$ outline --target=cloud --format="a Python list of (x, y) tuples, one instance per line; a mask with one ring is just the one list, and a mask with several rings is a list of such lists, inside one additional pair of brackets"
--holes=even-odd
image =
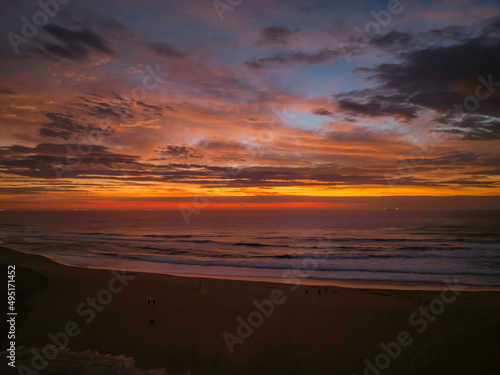
[(116, 119), (121, 119), (127, 117), (133, 117), (130, 107), (132, 103), (123, 100), (118, 103), (108, 103), (102, 100), (96, 100), (93, 98), (78, 96), (84, 103), (78, 103), (77, 105), (83, 109), (84, 109), (87, 114), (100, 118), (112, 117)]
[[(476, 99), (478, 85), (483, 84), (480, 93), (495, 90), (500, 84), (500, 19), (496, 17), (483, 23), (479, 31), (471, 31), (466, 39), (464, 28), (449, 27), (429, 32), (436, 40), (454, 40), (456, 43), (444, 43), (423, 48), (416, 47), (412, 50), (401, 53), (399, 62), (382, 64), (370, 69), (357, 69), (380, 84), (375, 88), (342, 93), (336, 96), (340, 108), (348, 112), (368, 116), (392, 116), (398, 118), (414, 119), (421, 110), (430, 109), (444, 114), (460, 105), (465, 113), (464, 103), (470, 95), (479, 103), (474, 112), (479, 115), (500, 117), (500, 96), (498, 92), (490, 93), (485, 101)], [(378, 45), (396, 45), (407, 44), (412, 47), (412, 37), (404, 33), (392, 32), (377, 40)], [(484, 131), (479, 134), (467, 134), (464, 139), (483, 139), (489, 137)], [(494, 138), (495, 124), (489, 121), (486, 127), (491, 129)], [(484, 87), (484, 81), (489, 82), (489, 87)], [(450, 128), (450, 132), (458, 131)]]
[(75, 186), (69, 186), (57, 187), (53, 186), (47, 187), (38, 186), (34, 187), (2, 187), (2, 193), (12, 195), (28, 195), (48, 193), (57, 192), (69, 192), (67, 191), (76, 192), (85, 192), (85, 189), (79, 189)]
[(10, 156), (18, 154), (25, 154), (25, 156), (35, 155), (42, 156), (52, 156), (56, 157), (61, 156), (66, 156), (73, 150), (79, 149), (80, 150), (88, 150), (86, 153), (90, 154), (95, 157), (99, 157), (127, 158), (137, 159), (136, 155), (132, 157), (124, 154), (119, 154), (111, 152), (108, 147), (100, 145), (78, 144), (67, 144), (45, 143), (41, 143), (34, 147), (30, 147), (19, 145), (0, 147), (0, 152), (5, 156)]
[[(380, 168), (349, 168), (333, 165), (324, 166), (316, 165), (305, 167), (269, 166), (256, 166), (230, 170), (222, 166), (181, 163), (153, 164), (139, 160), (138, 156), (115, 153), (105, 146), (66, 144), (52, 144), (48, 143), (32, 147), (18, 145), (0, 148), (0, 166), (7, 168), (11, 174), (25, 177), (53, 179), (57, 177), (56, 168), (65, 169), (64, 178), (129, 182), (167, 182), (185, 184), (197, 184), (203, 187), (220, 187), (220, 178), (228, 178), (223, 187), (231, 188), (248, 187), (310, 186), (386, 185), (388, 170)], [(446, 186), (450, 185), (469, 186), (494, 186), (494, 181), (479, 181), (475, 175), (470, 178), (457, 178), (444, 182), (435, 182), (422, 177), (411, 176), (394, 178), (391, 182), (410, 186)], [(431, 159), (423, 160), (423, 164), (429, 170), (446, 165), (476, 163), (483, 166), (488, 164), (480, 161), (480, 156), (473, 153), (457, 152)], [(166, 146), (158, 149), (157, 153), (168, 158), (187, 158), (193, 156), (193, 149), (185, 146)], [(88, 151), (85, 155), (75, 154), (75, 150), (83, 148)], [(392, 175), (400, 176), (396, 165)], [(68, 186), (68, 190), (79, 187), (73, 184)]]
[[(398, 52), (406, 50), (412, 50), (428, 48), (428, 47), (461, 42), (465, 41), (476, 35), (478, 28), (475, 26), (470, 27), (458, 25), (450, 25), (443, 28), (416, 33), (410, 32), (401, 32), (396, 30), (392, 30), (386, 34), (371, 39), (370, 45), (383, 49)], [(483, 26), (484, 30), (492, 23), (487, 21)]]
[[(475, 95), (474, 90), (478, 83), (478, 77), (486, 78), (491, 75), (500, 82), (500, 39), (495, 41), (473, 40), (463, 44), (453, 46), (437, 47), (412, 52), (405, 56), (401, 64), (382, 64), (373, 70), (374, 78), (381, 82), (383, 88), (393, 90), (411, 100), (412, 103), (440, 111), (445, 111), (454, 103), (461, 104), (468, 95)], [(500, 114), (498, 105), (494, 105), (490, 102), (482, 104), (481, 109), (482, 113)], [(495, 103), (499, 103), (500, 99), (496, 98)], [(462, 99), (458, 103), (456, 99)]]
[(245, 144), (240, 142), (232, 141), (223, 141), (209, 140), (205, 140), (198, 143), (198, 146), (207, 150), (224, 150), (228, 151), (235, 150), (245, 150), (249, 148), (250, 147)]
[(39, 131), (40, 136), (44, 137), (61, 138), (65, 140), (72, 138), (77, 138), (83, 136), (89, 136), (97, 134), (101, 135), (110, 135), (116, 131), (110, 127), (104, 128), (92, 125), (83, 125), (74, 120), (72, 116), (65, 115), (60, 113), (46, 112), (43, 114), (51, 121), (42, 124), (42, 127)]
[(496, 140), (500, 139), (500, 118), (487, 116), (475, 115), (466, 115), (453, 119), (447, 117), (445, 121), (446, 125), (445, 127), (438, 127), (436, 131), (455, 135), (458, 139), (474, 141), (479, 141)]
[(317, 65), (338, 57), (340, 56), (342, 52), (328, 49), (323, 49), (313, 54), (302, 52), (289, 52), (275, 55), (275, 56), (260, 58), (256, 58), (246, 62), (245, 64), (249, 67), (256, 70), (283, 65), (303, 64), (310, 65)]
[(150, 113), (156, 116), (157, 117), (162, 117), (164, 109), (166, 109), (172, 112), (174, 112), (173, 108), (169, 106), (153, 105), (145, 103), (142, 101), (138, 101), (135, 103), (139, 106), (144, 108), (143, 113)]
[(412, 34), (405, 32), (400, 32), (393, 30), (388, 33), (374, 38), (371, 41), (372, 44), (378, 47), (388, 49), (396, 48), (399, 49), (406, 48), (414, 42), (414, 38)]
[(91, 29), (85, 28), (80, 31), (73, 31), (61, 26), (53, 24), (49, 24), (42, 29), (60, 42), (61, 43), (52, 43), (46, 42), (42, 43), (46, 51), (58, 57), (74, 60), (78, 60), (87, 59), (87, 58), (91, 52), (96, 50), (109, 55), (113, 55), (114, 51), (109, 46), (107, 41)]
[[(475, 38), (480, 39), (484, 37), (495, 37), (496, 33), (500, 26), (500, 17), (494, 17), (483, 22), (479, 26), (475, 25), (469, 27), (457, 25), (452, 25), (439, 29), (416, 33), (392, 30), (386, 34), (375, 37), (370, 40), (370, 45), (377, 48), (387, 50), (397, 54), (408, 51), (414, 51), (438, 46), (461, 43)], [(318, 65), (342, 57), (347, 53), (352, 55), (364, 52), (354, 43), (350, 46), (345, 46), (341, 48), (324, 48), (312, 53), (300, 51), (290, 51), (277, 54), (273, 56), (257, 58), (252, 59), (246, 62), (247, 66), (256, 70), (286, 65), (300, 64), (307, 65)], [(265, 45), (289, 45), (296, 32), (284, 27), (269, 27), (261, 30), (259, 43)]]
[(279, 45), (284, 46), (291, 43), (296, 32), (297, 31), (293, 31), (286, 27), (276, 26), (272, 26), (270, 27), (266, 27), (260, 30), (260, 37), (257, 44), (260, 45)]
[(333, 115), (333, 112), (324, 108), (315, 108), (311, 110), (311, 114), (312, 113), (319, 116), (329, 116)]
[(351, 114), (355, 114), (365, 116), (392, 116), (405, 119), (412, 119), (416, 118), (419, 111), (419, 107), (407, 102), (407, 96), (398, 93), (388, 94), (378, 93), (381, 91), (369, 90), (358, 90), (339, 94), (334, 97), (338, 100), (339, 108)]
[(191, 158), (201, 158), (204, 156), (198, 154), (193, 148), (185, 146), (175, 146), (169, 145), (165, 147), (160, 147), (155, 151), (158, 155), (165, 156), (172, 158), (184, 158), (182, 159)]
[[(61, 169), (65, 171), (64, 178), (100, 178), (95, 175), (100, 174), (104, 179), (106, 175), (121, 174), (120, 168), (124, 168), (127, 164), (131, 169), (126, 172), (134, 176), (132, 168), (139, 169), (137, 156), (116, 153), (112, 152), (106, 146), (85, 144), (63, 144), (45, 143), (32, 147), (28, 147), (16, 145), (0, 148), (0, 166), (7, 167), (12, 174), (29, 177), (54, 179), (58, 177), (57, 170)], [(104, 166), (106, 169), (96, 170), (95, 166)]]
[(152, 120), (157, 120), (163, 118), (166, 111), (172, 112), (176, 111), (173, 107), (161, 104), (152, 104), (146, 100), (139, 100), (125, 99), (120, 96), (113, 94), (107, 96), (103, 95), (97, 96), (90, 94), (76, 96), (81, 101), (73, 104), (79, 110), (88, 115), (107, 120), (113, 120), (121, 125), (134, 125)]
[(157, 42), (155, 43), (151, 43), (146, 46), (157, 56), (167, 58), (183, 58), (190, 55), (189, 53), (184, 51), (179, 50), (173, 43), (167, 43)]
[(470, 151), (455, 151), (445, 155), (429, 158), (421, 158), (423, 159), (414, 158), (412, 159), (416, 165), (442, 166), (463, 165), (475, 164), (477, 165), (484, 164), (483, 159), (479, 153)]
[(8, 146), (0, 147), (0, 160), (8, 156), (16, 154), (22, 154), (30, 152), (32, 148), (24, 146), (18, 145), (14, 145), (12, 146)]
[[(282, 14), (273, 13), (257, 20), (251, 12), (222, 28), (218, 21), (199, 24), (200, 31), (195, 38), (166, 39), (192, 26), (191, 13), (169, 14), (180, 19), (145, 35), (141, 24), (122, 17), (119, 21), (105, 21), (113, 12), (96, 13), (97, 21), (84, 14), (61, 15), (64, 28), (41, 31), (29, 44), (34, 47), (52, 43), (64, 48), (71, 61), (58, 61), (61, 56), (50, 51), (51, 61), (22, 60), (12, 66), (12, 60), (5, 62), (0, 113), (5, 145), (14, 145), (10, 148), (0, 148), (0, 157), (7, 184), (20, 180), (19, 176), (34, 177), (26, 183), (36, 184), (38, 178), (56, 178), (52, 163), (66, 164), (70, 149), (83, 148), (87, 133), (101, 133), (103, 147), (91, 146), (92, 154), (80, 155), (81, 162), (65, 175), (68, 185), (78, 186), (90, 181), (114, 186), (108, 197), (128, 190), (127, 183), (141, 183), (141, 192), (155, 194), (174, 185), (183, 192), (206, 185), (216, 186), (227, 166), (245, 166), (227, 185), (239, 194), (253, 194), (261, 186), (277, 194), (295, 194), (299, 189), (271, 189), (280, 186), (318, 186), (317, 194), (333, 194), (334, 190), (355, 185), (378, 185), (381, 192), (387, 184), (385, 174), (400, 177), (400, 158), (414, 160), (412, 152), (430, 144), (429, 129), (445, 133), (450, 142), (435, 144), (422, 157), (421, 164), (411, 166), (398, 184), (408, 186), (443, 186), (442, 180), (458, 181), (464, 186), (488, 179), (466, 174), (475, 170), (498, 169), (498, 163), (487, 166), (478, 151), (496, 153), (494, 141), (484, 144), (477, 141), (498, 140), (499, 87), (485, 100), (480, 100), (478, 110), (448, 116), (446, 111), (474, 93), (479, 81), (476, 72), (499, 83), (497, 51), (499, 42), (497, 21), (474, 22), (473, 17), (463, 21), (471, 27), (458, 25), (436, 28), (443, 20), (406, 21), (409, 14), (393, 24), (404, 28), (373, 38), (370, 46), (362, 51), (362, 59), (349, 66), (335, 43), (361, 19), (362, 13), (346, 17), (334, 10), (342, 22), (333, 27), (324, 7), (300, 23), (301, 33), (279, 22), (296, 10), (287, 7)], [(142, 67), (164, 57), (169, 63), (170, 84), (147, 92), (147, 97), (130, 99), (131, 88), (144, 82)], [(287, 108), (296, 117), (288, 122), (282, 121), (273, 108)], [(363, 81), (348, 75), (357, 66), (364, 67), (356, 71), (369, 79)], [(137, 9), (139, 18), (150, 16), (148, 7)], [(100, 57), (91, 64), (80, 64), (80, 59)], [(364, 194), (378, 194), (378, 190), (359, 189)], [(421, 194), (419, 188), (397, 192)], [(95, 39), (88, 38), (84, 30), (93, 30)], [(120, 58), (108, 58), (113, 49)], [(255, 69), (278, 68), (273, 71), (251, 71)], [(55, 84), (47, 92), (47, 79)], [(240, 69), (245, 61), (251, 69)], [(214, 194), (224, 194), (228, 191), (214, 190)], [(288, 67), (293, 67), (292, 81)]]

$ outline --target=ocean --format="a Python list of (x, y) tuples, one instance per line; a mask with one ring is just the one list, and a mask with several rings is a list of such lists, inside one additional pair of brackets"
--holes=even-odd
[(234, 278), (268, 278), (285, 280), (292, 269), (306, 283), (320, 283), (327, 280), (414, 283), (440, 283), (457, 278), (460, 284), (480, 286), (500, 286), (500, 211), (367, 211), (353, 210), (321, 211), (203, 211), (191, 217), (191, 223), (187, 225), (179, 211), (154, 211), (0, 211), (0, 240), (4, 245), (27, 253), (40, 254), (64, 264), (81, 267), (189, 275), (220, 276)]

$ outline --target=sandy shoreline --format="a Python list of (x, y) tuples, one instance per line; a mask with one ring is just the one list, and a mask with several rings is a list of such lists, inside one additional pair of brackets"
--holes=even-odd
[[(324, 287), (325, 286), (360, 289), (377, 289), (400, 290), (431, 291), (442, 290), (445, 284), (440, 282), (424, 282), (402, 281), (368, 280), (344, 279), (330, 279), (308, 278), (300, 277), (292, 273), (290, 278), (283, 276), (282, 278), (260, 277), (231, 276), (181, 273), (169, 273), (147, 272), (130, 269), (129, 272), (144, 273), (202, 279), (214, 279), (240, 281), (259, 282), (289, 284), (300, 283), (300, 285)], [(482, 285), (456, 284), (453, 286), (459, 290), (476, 291), (495, 291), (500, 292), (500, 286), (492, 285)], [(110, 270), (105, 267), (100, 268), (94, 267), (81, 267), (61, 262), (48, 256), (39, 255), (63, 265), (71, 267), (101, 270)], [(9, 249), (19, 252), (23, 252), (22, 251), (9, 247)], [(450, 276), (449, 282), (453, 282), (453, 276)], [(285, 275), (286, 270), (282, 271)]]
[[(42, 257), (0, 248), (2, 272), (6, 272), (6, 263), (19, 266), (17, 304), (20, 314), (17, 328), (18, 364), (31, 364), (32, 354), (23, 355), (23, 346), (41, 349), (50, 342), (48, 334), (64, 331), (67, 322), (76, 322), (79, 333), (68, 340), (68, 350), (77, 353), (90, 349), (103, 354), (132, 357), (140, 369), (165, 369), (168, 374), (219, 374), (363, 374), (367, 361), (373, 365), (378, 355), (385, 353), (379, 344), (397, 342), (398, 333), (407, 332), (412, 342), (383, 370), (383, 374), (470, 374), (474, 373), (495, 374), (500, 365), (498, 340), (500, 303), (500, 292), (447, 290), (444, 285), (438, 290), (406, 290), (346, 288), (329, 285), (327, 291), (316, 286), (302, 285), (298, 286), (264, 281), (246, 281), (140, 273), (113, 273), (109, 271), (64, 266)], [(76, 359), (61, 362), (68, 353), (62, 353), (40, 373), (115, 373), (111, 368), (80, 366), (80, 370), (60, 370)], [(1, 345), (6, 348), (6, 328), (2, 327)], [(19, 373), (2, 364), (0, 368), (8, 373)], [(148, 297), (155, 297), (155, 306), (148, 306)], [(88, 304), (88, 297), (97, 299), (95, 305)], [(2, 305), (6, 302), (5, 289), (2, 289)], [(426, 308), (429, 319), (418, 312)]]

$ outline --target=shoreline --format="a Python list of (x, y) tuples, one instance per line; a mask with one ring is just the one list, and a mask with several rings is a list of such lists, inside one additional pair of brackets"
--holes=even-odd
[[(422, 291), (434, 291), (441, 290), (447, 286), (446, 282), (427, 282), (405, 281), (369, 280), (344, 279), (298, 278), (298, 285), (317, 287), (328, 286), (355, 289), (372, 289)], [(257, 282), (274, 283), (278, 284), (293, 285), (289, 279), (268, 277), (252, 276), (244, 276), (230, 275), (230, 276), (206, 274), (159, 272), (149, 272), (142, 270), (136, 270), (132, 268), (126, 270), (129, 272), (190, 278)], [(2, 247), (10, 250), (28, 255), (41, 256), (63, 266), (85, 269), (98, 270), (119, 271), (120, 269), (101, 267), (86, 267), (64, 263), (53, 257), (41, 254), (37, 254), (26, 252), (4, 245), (0, 245)], [(454, 287), (461, 291), (484, 292), (500, 292), (500, 285), (455, 284)], [(447, 282), (451, 283), (455, 281), (451, 277)], [(284, 273), (289, 270), (283, 270)]]

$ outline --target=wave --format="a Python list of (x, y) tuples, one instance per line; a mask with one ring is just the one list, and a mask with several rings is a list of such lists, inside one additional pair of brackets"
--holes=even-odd
[[(279, 247), (286, 248), (316, 249), (323, 248), (350, 248), (362, 245), (366, 247), (376, 248), (376, 244), (389, 244), (394, 247), (399, 245), (398, 250), (424, 250), (431, 247), (446, 250), (446, 246), (453, 250), (465, 247), (456, 246), (452, 243), (483, 244), (491, 244), (496, 242), (493, 236), (498, 238), (498, 234), (487, 232), (475, 232), (463, 237), (458, 237), (451, 235), (441, 238), (433, 238), (441, 234), (434, 232), (431, 237), (420, 238), (402, 237), (393, 237), (387, 238), (370, 236), (364, 237), (342, 236), (287, 236), (279, 235), (254, 237), (258, 239), (270, 240), (263, 243), (250, 241), (227, 241), (227, 236), (213, 233), (196, 235), (180, 233), (176, 234), (152, 234), (134, 235), (119, 233), (93, 232), (75, 232), (49, 233), (39, 230), (29, 230), (23, 226), (22, 230), (17, 230), (15, 234), (8, 232), (7, 236), (26, 236), (55, 241), (59, 240), (81, 242), (104, 243), (108, 242), (126, 246), (126, 242), (132, 243), (149, 242), (170, 242), (204, 244), (211, 244), (225, 246), (249, 247), (256, 248), (263, 247), (275, 248)], [(408, 245), (413, 242), (417, 245)], [(314, 241), (317, 244), (309, 244)], [(214, 241), (214, 238), (221, 238)]]
[(152, 235), (143, 235), (143, 237), (150, 238), (191, 238), (194, 236), (192, 235), (154, 235), (150, 234)]
[(273, 245), (269, 244), (253, 243), (240, 242), (231, 244), (233, 246), (239, 246), (258, 247), (273, 247), (288, 248), (292, 246), (287, 245)]
[[(317, 271), (322, 272), (348, 272), (383, 273), (406, 274), (433, 275), (474, 275), (478, 276), (483, 275), (500, 276), (498, 269), (498, 264), (493, 264), (489, 267), (477, 265), (447, 263), (439, 262), (440, 266), (444, 265), (460, 267), (452, 272), (448, 271), (442, 267), (438, 270), (425, 269), (415, 270), (416, 266), (413, 262), (405, 267), (399, 263), (391, 265), (378, 263), (362, 267), (349, 264), (342, 266), (338, 264), (326, 263), (332, 258), (324, 258), (311, 256), (307, 257), (302, 256), (298, 257), (288, 256), (287, 259), (305, 260), (309, 259), (316, 261), (318, 265)], [(214, 267), (230, 267), (254, 269), (286, 270), (299, 268), (300, 264), (263, 262), (233, 259), (224, 261), (210, 260), (201, 260), (149, 255), (143, 254), (124, 254), (108, 253), (104, 255), (111, 256), (125, 260), (130, 260), (146, 262), (179, 265)], [(364, 257), (356, 257), (344, 258), (341, 260), (353, 260), (368, 259)], [(482, 272), (470, 272), (469, 268), (481, 269)]]

